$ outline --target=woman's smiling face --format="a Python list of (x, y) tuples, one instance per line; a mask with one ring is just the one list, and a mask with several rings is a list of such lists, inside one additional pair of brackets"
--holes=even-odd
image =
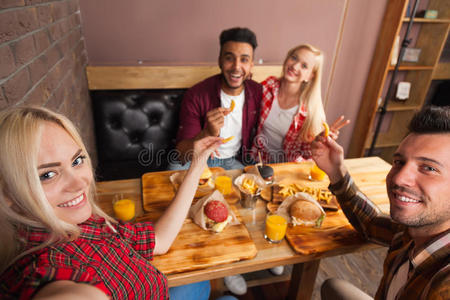
[(291, 54), (287, 59), (284, 65), (284, 80), (290, 82), (294, 82), (298, 83), (305, 82), (312, 80), (313, 76), (313, 71), (316, 64), (316, 57), (314, 53), (309, 50), (304, 48), (301, 48)]
[(53, 208), (58, 218), (73, 225), (79, 224), (87, 220), (92, 215), (92, 208), (88, 198), (93, 176), (90, 165), (86, 163), (86, 155), (67, 132), (60, 126), (51, 122), (45, 122), (43, 126), (39, 151), (38, 156), (38, 172), (45, 195), (48, 201)]

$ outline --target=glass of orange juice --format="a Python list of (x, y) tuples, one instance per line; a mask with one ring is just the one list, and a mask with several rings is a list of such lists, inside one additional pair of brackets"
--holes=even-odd
[(232, 191), (232, 180), (230, 177), (222, 175), (215, 178), (215, 185), (216, 189), (220, 191), (223, 195), (227, 195), (231, 193)]
[(118, 194), (120, 195), (115, 195), (113, 201), (113, 208), (116, 218), (123, 221), (131, 221), (135, 216), (135, 203), (134, 201), (130, 199), (125, 198), (124, 199), (122, 194)]
[(314, 163), (314, 164), (310, 170), (310, 172), (309, 179), (312, 180), (320, 181), (324, 179), (326, 175), (326, 173), (322, 170)]
[(286, 231), (288, 223), (284, 216), (279, 215), (281, 214), (273, 213), (269, 212), (266, 217), (265, 235), (264, 233), (264, 235), (265, 239), (271, 243), (280, 243), (283, 239), (286, 233)]

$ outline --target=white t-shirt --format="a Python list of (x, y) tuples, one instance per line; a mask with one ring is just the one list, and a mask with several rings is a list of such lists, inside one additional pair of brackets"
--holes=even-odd
[(221, 106), (224, 107), (229, 108), (231, 104), (231, 100), (234, 100), (235, 104), (234, 110), (229, 114), (225, 116), (224, 125), (221, 129), (220, 133), (220, 137), (225, 138), (232, 136), (235, 136), (232, 140), (222, 145), (218, 148), (218, 152), (220, 156), (217, 158), (223, 159), (232, 157), (236, 155), (241, 148), (242, 130), (242, 124), (243, 108), (245, 97), (244, 89), (238, 96), (232, 96), (227, 94), (221, 89)]
[(281, 109), (278, 102), (278, 98), (275, 98), (268, 116), (265, 121), (262, 128), (262, 133), (267, 139), (267, 145), (266, 147), (271, 157), (271, 161), (275, 162), (279, 161), (278, 157), (283, 157), (283, 143), (285, 136), (289, 129), (294, 117), (298, 111), (298, 105), (288, 109)]

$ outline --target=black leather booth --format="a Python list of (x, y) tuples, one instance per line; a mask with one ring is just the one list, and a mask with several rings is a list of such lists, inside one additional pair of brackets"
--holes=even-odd
[(91, 91), (91, 97), (93, 108), (98, 157), (97, 180), (101, 181), (118, 179), (137, 178), (146, 172), (166, 170), (169, 157), (177, 157), (174, 150), (176, 133), (178, 126), (178, 115), (184, 89), (163, 90), (126, 90), (104, 91)]

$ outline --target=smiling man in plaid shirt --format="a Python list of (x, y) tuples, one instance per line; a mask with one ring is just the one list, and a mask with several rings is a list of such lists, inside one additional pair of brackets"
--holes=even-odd
[[(428, 107), (414, 116), (409, 127), (410, 134), (402, 141), (394, 155), (393, 166), (386, 179), (387, 190), (390, 201), (390, 217), (382, 213), (378, 207), (359, 191), (343, 164), (343, 149), (331, 139), (319, 136), (312, 145), (313, 157), (319, 167), (329, 175), (331, 184), (330, 189), (337, 197), (342, 209), (352, 225), (370, 241), (390, 246), (384, 265), (384, 274), (374, 299), (450, 299), (450, 200), (450, 106), (447, 107)], [(322, 299), (371, 299), (370, 297), (349, 283), (338, 279), (329, 279), (322, 285)]]

